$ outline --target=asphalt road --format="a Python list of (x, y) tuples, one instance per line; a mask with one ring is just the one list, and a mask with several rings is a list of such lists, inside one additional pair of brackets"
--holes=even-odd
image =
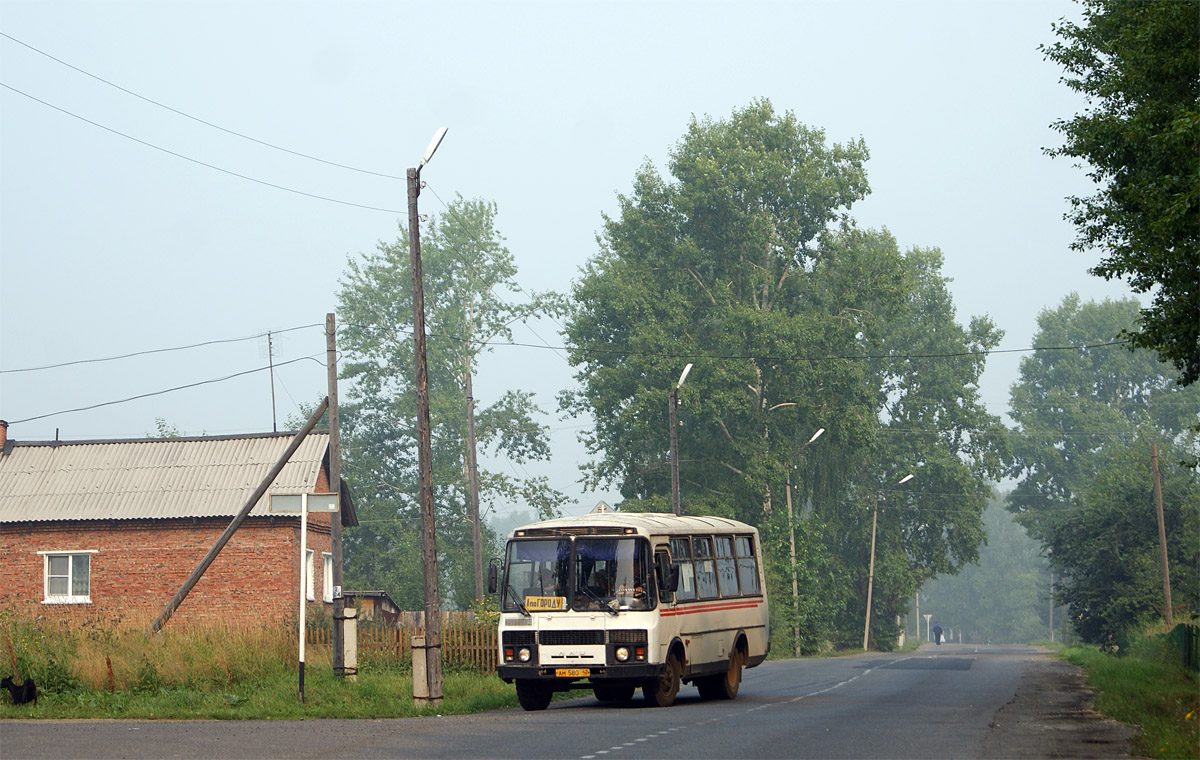
[(386, 720), (234, 721), (6, 721), (0, 724), (0, 758), (313, 758), (336, 757), (391, 758), (578, 758), (582, 760), (641, 758), (852, 758), (1120, 757), (1127, 751), (1122, 732), (1085, 709), (1087, 694), (1074, 670), (1028, 647), (923, 646), (918, 652), (770, 662), (746, 672), (739, 698), (731, 702), (702, 702), (693, 687), (684, 687), (676, 704), (669, 708), (644, 707), (640, 697), (625, 705), (601, 704), (589, 696), (554, 702), (547, 711), (507, 710), (468, 716)]

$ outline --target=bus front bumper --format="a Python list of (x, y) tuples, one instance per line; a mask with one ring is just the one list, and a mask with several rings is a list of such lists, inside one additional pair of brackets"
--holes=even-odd
[(585, 679), (593, 681), (622, 680), (640, 680), (657, 678), (662, 670), (663, 664), (631, 663), (630, 664), (570, 667), (551, 667), (540, 665), (503, 664), (497, 667), (497, 675), (507, 683), (517, 680), (541, 680), (555, 682), (565, 685), (574, 681)]

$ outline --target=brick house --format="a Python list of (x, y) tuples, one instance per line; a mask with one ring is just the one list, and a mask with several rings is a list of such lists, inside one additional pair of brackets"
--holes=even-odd
[[(292, 440), (292, 433), (120, 440), (66, 441), (16, 441), (8, 438), (8, 424), (0, 420), (0, 608), (27, 614), (86, 618), (149, 626), (255, 491)], [(297, 615), (300, 575), (300, 517), (294, 514), (273, 514), (268, 510), (270, 493), (328, 493), (328, 433), (310, 433), (170, 620), (169, 625), (288, 620)], [(306, 571), (310, 579), (309, 600), (331, 602), (330, 514), (311, 513), (308, 518)], [(357, 524), (348, 490), (342, 481), (342, 525)]]

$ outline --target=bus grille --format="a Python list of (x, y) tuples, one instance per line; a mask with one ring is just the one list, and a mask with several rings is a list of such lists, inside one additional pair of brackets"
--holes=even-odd
[(539, 633), (539, 642), (544, 645), (598, 645), (604, 643), (604, 630), (544, 630)]
[(630, 629), (632, 630), (608, 630), (609, 642), (616, 644), (646, 644), (648, 639), (646, 630)]
[(528, 647), (532, 647), (535, 642), (534, 634), (531, 629), (530, 631), (505, 631), (503, 638), (503, 645), (506, 646), (518, 647), (523, 646)]

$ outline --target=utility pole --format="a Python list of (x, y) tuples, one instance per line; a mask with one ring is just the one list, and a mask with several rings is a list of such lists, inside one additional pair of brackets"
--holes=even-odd
[(443, 690), (440, 613), (432, 477), (431, 430), (429, 405), (425, 329), (425, 314), (420, 249), (418, 199), (420, 188), (420, 171), (433, 155), (445, 134), (445, 128), (441, 128), (434, 136), (419, 166), (407, 170), (408, 213), (410, 244), (410, 262), (413, 302), (415, 378), (417, 405), (419, 503), (421, 510), (421, 546), (424, 580), (425, 614), (425, 633), (420, 650), (414, 644), (414, 656), (419, 650), (424, 656), (425, 684), (416, 683), (418, 668), (414, 666), (414, 703), (436, 707), (442, 704)]
[(1158, 529), (1160, 541), (1161, 562), (1163, 585), (1165, 623), (1169, 628), (1173, 627), (1173, 619), (1168, 557), (1159, 465), (1157, 443), (1152, 441), (1151, 446), (1153, 479)]
[(671, 491), (672, 513), (677, 516), (681, 514), (679, 480), (677, 425), (677, 407), (678, 403), (677, 388), (673, 387), (669, 395), (669, 423), (670, 435), (669, 439), (671, 464)]
[[(872, 516), (872, 525), (867, 596), (863, 643), (863, 650), (868, 651), (869, 631), (871, 616), (873, 585), (873, 572), (875, 556), (877, 516), (878, 512), (879, 491), (877, 488), (874, 493)], [(895, 486), (901, 485), (913, 479), (914, 475), (910, 473), (897, 482)]]
[(790, 532), (789, 541), (793, 606), (793, 628), (794, 656), (800, 657), (799, 630), (798, 581), (796, 563), (796, 552), (794, 518), (791, 482), (791, 466), (789, 462), (786, 478), (786, 499)]
[(475, 600), (483, 600), (484, 592), (482, 564), (482, 545), (479, 503), (479, 489), (475, 416), (475, 401), (473, 397), (473, 388), (471, 363), (468, 358), (465, 374), (465, 385), (467, 409), (468, 438), (466, 467), (467, 473), (469, 509), (469, 516), (472, 526), (474, 575), (475, 579)]
[(276, 410), (276, 401), (274, 385), (273, 350), (272, 335), (269, 330), (267, 334), (268, 342), (268, 353), (270, 373), (271, 394), (272, 402), (273, 432), (278, 432)]
[(916, 633), (916, 639), (919, 644), (920, 638), (920, 597), (918, 590), (915, 595), (915, 611)]
[(340, 436), (337, 375), (336, 330), (335, 315), (327, 312), (326, 320), (327, 380), (329, 439), (329, 491), (335, 495), (338, 511), (330, 514), (332, 581), (331, 597), (332, 601), (332, 666), (335, 676), (345, 676), (343, 571), (342, 538), (342, 515), (340, 499)]
[(1050, 574), (1049, 595), (1049, 633), (1050, 641), (1053, 642), (1055, 633), (1054, 620), (1054, 574), (1052, 570)]
[(863, 641), (863, 650), (867, 652), (868, 646), (869, 630), (871, 614), (873, 583), (873, 573), (875, 552), (876, 534), (876, 528), (878, 508), (878, 490), (874, 495), (874, 504), (872, 514), (872, 526), (869, 571), (866, 612)]
[(694, 364), (688, 363), (683, 370), (678, 381), (672, 388), (669, 395), (669, 432), (671, 467), (672, 511), (674, 515), (681, 515), (679, 480), (679, 473), (677, 427), (678, 390), (683, 384)]

